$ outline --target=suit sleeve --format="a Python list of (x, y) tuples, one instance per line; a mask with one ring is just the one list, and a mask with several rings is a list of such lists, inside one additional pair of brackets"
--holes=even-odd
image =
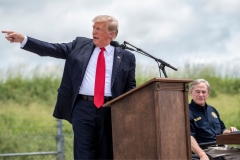
[(74, 48), (76, 43), (76, 39), (73, 41), (69, 43), (60, 43), (62, 44), (56, 43), (50, 43), (42, 41), (29, 37), (28, 36), (28, 40), (24, 47), (22, 49), (32, 52), (40, 56), (48, 56), (57, 58), (66, 59), (69, 54), (71, 53)]
[(136, 87), (136, 80), (135, 75), (136, 63), (136, 59), (134, 55), (135, 54), (132, 54), (130, 63), (130, 67), (129, 72), (127, 78), (125, 87), (124, 92), (126, 92)]

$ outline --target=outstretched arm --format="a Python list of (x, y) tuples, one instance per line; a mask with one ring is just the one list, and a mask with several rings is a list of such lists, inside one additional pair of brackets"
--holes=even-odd
[(202, 150), (193, 136), (191, 136), (191, 148), (192, 152), (193, 152), (199, 156), (200, 158), (200, 160), (209, 160), (209, 158), (203, 150)]
[(32, 52), (39, 55), (40, 56), (48, 56), (58, 58), (66, 59), (66, 58), (72, 51), (76, 42), (76, 38), (73, 42), (67, 43), (61, 43), (63, 44), (55, 43), (50, 43), (38, 40), (30, 37), (26, 37), (26, 36), (21, 34), (14, 31), (2, 31), (2, 33), (6, 33), (5, 38), (12, 43), (14, 42), (18, 42), (22, 45), (20, 47), (25, 50)]
[(7, 40), (11, 42), (11, 43), (16, 42), (22, 43), (24, 39), (25, 36), (21, 34), (14, 31), (3, 31), (1, 32), (6, 34), (5, 37)]

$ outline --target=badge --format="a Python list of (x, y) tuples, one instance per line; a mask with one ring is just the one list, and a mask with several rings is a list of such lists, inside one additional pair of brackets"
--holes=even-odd
[(214, 118), (218, 118), (215, 112), (213, 112), (211, 113)]
[(197, 118), (194, 119), (195, 122), (201, 120), (201, 117), (199, 117)]

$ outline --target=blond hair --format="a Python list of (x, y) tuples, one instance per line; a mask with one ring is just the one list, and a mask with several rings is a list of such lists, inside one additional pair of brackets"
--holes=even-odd
[(114, 34), (113, 38), (114, 40), (117, 36), (118, 32), (118, 23), (117, 19), (114, 18), (114, 17), (106, 15), (100, 15), (96, 16), (92, 21), (95, 23), (96, 22), (107, 22), (107, 28), (108, 32), (114, 32)]

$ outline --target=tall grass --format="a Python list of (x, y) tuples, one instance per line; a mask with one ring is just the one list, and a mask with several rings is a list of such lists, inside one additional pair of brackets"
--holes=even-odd
[(40, 103), (44, 105), (53, 105), (56, 99), (57, 91), (58, 87), (60, 83), (60, 77), (55, 75), (52, 71), (46, 71), (45, 73), (41, 73), (41, 71), (38, 67), (33, 70), (27, 73), (22, 69), (13, 70), (9, 70), (5, 75), (0, 81), (0, 103), (5, 103), (9, 101), (10, 100), (15, 102), (19, 104), (27, 105), (32, 103), (35, 102)]
[[(58, 73), (62, 71), (62, 67), (57, 67), (47, 74), (43, 74), (37, 68), (26, 74), (23, 69), (13, 69), (0, 78), (0, 124), (1, 128), (0, 133), (0, 153), (26, 152), (47, 151), (44, 149), (54, 150), (56, 146), (55, 141), (51, 139), (49, 144), (40, 139), (37, 140), (25, 138), (28, 137), (34, 137), (34, 135), (40, 135), (48, 137), (48, 135), (55, 135), (55, 120), (52, 116), (54, 105), (56, 100), (57, 90), (59, 86), (61, 78), (59, 73), (56, 77), (56, 72)], [(227, 127), (234, 126), (240, 127), (240, 76), (232, 73), (229, 73), (224, 75), (219, 73), (216, 67), (212, 66), (192, 66), (187, 64), (176, 72), (166, 69), (169, 78), (183, 78), (190, 79), (203, 78), (209, 81), (211, 85), (211, 92), (208, 103), (214, 106), (219, 112), (223, 121)], [(137, 86), (149, 80), (154, 77), (160, 77), (156, 66), (137, 66), (136, 72)], [(68, 122), (64, 121), (64, 126), (63, 130), (65, 135), (65, 149), (66, 159), (72, 159), (72, 146), (73, 139), (71, 126)], [(13, 137), (17, 134), (17, 138)], [(25, 157), (21, 159), (27, 159)], [(29, 158), (33, 159), (34, 157)]]
[[(178, 71), (173, 71), (172, 69), (166, 68), (166, 71), (168, 75), (168, 78), (173, 78), (196, 79), (202, 78), (207, 80), (210, 83), (211, 87), (211, 97), (216, 97), (218, 93), (219, 94), (225, 94), (232, 95), (239, 94), (240, 92), (240, 71), (235, 68), (234, 70), (230, 70), (226, 69), (226, 71), (220, 70), (222, 69), (218, 67), (220, 66), (206, 65), (195, 65), (186, 63), (184, 66), (179, 68)], [(139, 65), (136, 70), (137, 70), (137, 85), (141, 84), (154, 77), (159, 77), (159, 73), (157, 67), (157, 66), (150, 65), (152, 66), (143, 66)], [(161, 71), (161, 77), (165, 77), (164, 76)]]

